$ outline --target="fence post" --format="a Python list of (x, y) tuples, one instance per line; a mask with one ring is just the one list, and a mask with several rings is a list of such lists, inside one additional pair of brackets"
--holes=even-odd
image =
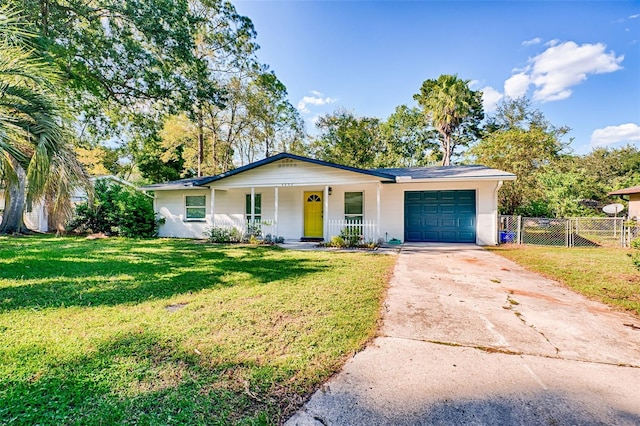
[(517, 244), (522, 244), (522, 217), (523, 216), (519, 215), (517, 217), (517, 231), (516, 240)]

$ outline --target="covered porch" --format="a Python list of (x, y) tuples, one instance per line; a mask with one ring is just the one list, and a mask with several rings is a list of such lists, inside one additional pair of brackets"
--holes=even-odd
[(253, 234), (258, 233), (262, 236), (281, 237), (287, 240), (299, 240), (316, 241), (329, 240), (332, 236), (357, 234), (363, 241), (375, 241), (380, 238), (381, 206), (381, 197), (382, 185), (379, 183), (363, 185), (301, 185), (289, 184), (278, 186), (258, 186), (227, 188), (211, 187), (206, 217), (211, 226), (226, 229), (232, 228), (244, 233)]

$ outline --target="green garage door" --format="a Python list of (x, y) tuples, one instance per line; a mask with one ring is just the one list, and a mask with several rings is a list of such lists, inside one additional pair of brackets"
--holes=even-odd
[(476, 243), (476, 201), (475, 190), (458, 190), (456, 191), (411, 191), (405, 192), (405, 241), (416, 242), (461, 242)]

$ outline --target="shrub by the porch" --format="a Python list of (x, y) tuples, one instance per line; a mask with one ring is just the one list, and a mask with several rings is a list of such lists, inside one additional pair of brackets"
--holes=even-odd
[(157, 235), (158, 223), (154, 213), (152, 200), (144, 194), (132, 189), (126, 188), (120, 185), (102, 180), (97, 180), (95, 186), (95, 195), (93, 201), (80, 204), (76, 207), (76, 214), (67, 226), (68, 230), (82, 233), (86, 232), (101, 233), (132, 238), (149, 238)]

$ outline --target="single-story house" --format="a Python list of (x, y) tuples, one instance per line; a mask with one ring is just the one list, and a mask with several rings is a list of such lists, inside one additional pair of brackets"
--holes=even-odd
[(396, 239), (406, 241), (461, 242), (489, 245), (497, 245), (497, 194), (504, 180), (516, 180), (513, 174), (483, 166), (468, 166), (361, 169), (285, 153), (281, 153), (219, 175), (185, 179), (146, 186), (139, 189), (154, 192), (155, 211), (163, 220), (158, 233), (162, 237), (206, 238), (205, 231), (212, 226), (243, 227), (252, 223), (260, 223), (263, 234), (269, 233), (290, 240), (327, 240), (350, 227), (355, 227), (367, 241)]
[(607, 195), (615, 195), (619, 196), (624, 199), (625, 195), (629, 197), (625, 199), (628, 200), (628, 217), (631, 219), (636, 218), (636, 220), (640, 220), (640, 184), (639, 186), (635, 186), (621, 189), (616, 191), (611, 192)]

